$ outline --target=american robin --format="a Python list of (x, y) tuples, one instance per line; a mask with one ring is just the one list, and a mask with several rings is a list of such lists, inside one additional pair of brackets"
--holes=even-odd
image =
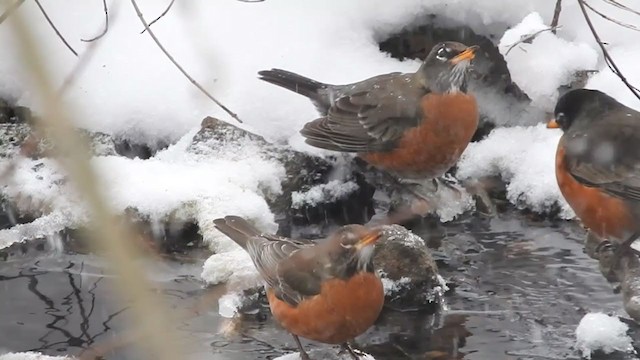
[(260, 71), (261, 79), (308, 97), (323, 116), (306, 124), (300, 132), (305, 138), (306, 143), (318, 148), (357, 154), (368, 163), (402, 179), (433, 179), (441, 176), (455, 164), (473, 136), (478, 126), (479, 114), (475, 97), (467, 92), (467, 74), (478, 46), (469, 46), (456, 42), (443, 42), (434, 46), (416, 73), (389, 73), (346, 85), (332, 85), (319, 82), (294, 73), (279, 69)]
[(554, 112), (555, 118), (548, 122), (547, 128), (560, 128), (564, 132), (557, 147), (556, 158), (556, 177), (561, 192), (584, 226), (600, 238), (602, 244), (614, 244), (617, 248), (617, 260), (638, 236), (640, 226), (640, 113), (618, 102), (613, 98), (598, 90), (578, 89), (566, 93), (558, 100)]
[(216, 228), (233, 240), (248, 252), (255, 266), (266, 283), (267, 296), (272, 314), (279, 323), (294, 336), (302, 359), (310, 359), (299, 341), (299, 336), (316, 341), (331, 344), (342, 344), (355, 360), (359, 358), (347, 342), (364, 332), (376, 321), (384, 303), (384, 294), (382, 282), (374, 272), (372, 261), (374, 244), (382, 235), (381, 228), (369, 228), (359, 225), (345, 225), (327, 239), (318, 243), (290, 239), (262, 233), (241, 217), (227, 216), (213, 221)]

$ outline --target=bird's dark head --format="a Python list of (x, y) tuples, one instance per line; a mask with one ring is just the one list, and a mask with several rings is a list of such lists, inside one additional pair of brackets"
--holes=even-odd
[(371, 229), (361, 225), (347, 225), (342, 227), (332, 235), (327, 244), (331, 247), (331, 253), (332, 261), (336, 264), (340, 264), (340, 270), (349, 273), (364, 271), (373, 271), (372, 262), (375, 243), (383, 236), (382, 229), (378, 228)]
[(598, 90), (584, 89), (575, 89), (566, 93), (559, 98), (554, 111), (554, 118), (547, 123), (547, 128), (559, 128), (566, 132), (573, 127), (579, 127), (603, 119), (603, 114), (620, 104), (613, 98)]
[(441, 93), (466, 92), (468, 71), (470, 69), (471, 61), (475, 58), (476, 52), (480, 47), (476, 45), (468, 46), (458, 42), (448, 41), (436, 44), (427, 56), (418, 72), (423, 86), (427, 87), (433, 91)]

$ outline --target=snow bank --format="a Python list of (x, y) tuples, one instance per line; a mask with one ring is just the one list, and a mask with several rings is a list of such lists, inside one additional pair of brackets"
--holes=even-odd
[(44, 355), (40, 353), (36, 352), (23, 352), (21, 353), (11, 353), (0, 355), (0, 360), (70, 360), (73, 358), (68, 357), (50, 356)]
[(581, 320), (576, 330), (576, 348), (581, 352), (583, 357), (590, 359), (593, 351), (600, 350), (607, 354), (617, 351), (626, 352), (635, 352), (632, 344), (632, 340), (627, 334), (628, 326), (622, 322), (615, 316), (611, 316), (601, 313), (588, 313)]
[(555, 155), (557, 144), (561, 135), (561, 130), (547, 129), (545, 123), (530, 127), (499, 128), (491, 132), (487, 138), (477, 143), (470, 144), (459, 162), (457, 176), (461, 178), (475, 178), (496, 175), (501, 176), (506, 183), (507, 197), (510, 202), (521, 208), (529, 208), (535, 211), (544, 212), (555, 204), (559, 205), (561, 210), (560, 217), (567, 219), (571, 218), (575, 215), (560, 193), (555, 177)]

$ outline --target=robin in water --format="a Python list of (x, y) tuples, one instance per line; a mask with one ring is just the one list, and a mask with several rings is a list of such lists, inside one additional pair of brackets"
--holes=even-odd
[(228, 216), (214, 221), (216, 228), (233, 240), (248, 252), (255, 266), (266, 283), (267, 296), (272, 314), (281, 325), (292, 334), (299, 349), (301, 358), (306, 360), (310, 358), (300, 343), (299, 336), (322, 343), (341, 344), (355, 360), (359, 357), (347, 343), (366, 331), (377, 319), (384, 303), (384, 294), (382, 282), (374, 272), (372, 261), (374, 244), (382, 236), (381, 227), (370, 229), (360, 225), (345, 225), (327, 239), (318, 243), (290, 239), (262, 233), (241, 217)]
[(558, 101), (554, 113), (555, 118), (548, 123), (547, 128), (560, 128), (564, 132), (557, 147), (556, 158), (556, 177), (561, 192), (585, 227), (599, 238), (601, 245), (613, 246), (617, 248), (611, 271), (615, 266), (623, 253), (638, 236), (640, 226), (640, 113), (618, 102), (613, 98), (597, 90), (577, 89), (564, 94)]
[(478, 107), (474, 95), (466, 93), (468, 70), (479, 46), (469, 46), (456, 42), (443, 42), (434, 46), (416, 73), (391, 73), (377, 76), (355, 83), (344, 85), (325, 84), (285, 70), (275, 69), (258, 72), (261, 79), (308, 97), (323, 116), (306, 124), (300, 132), (306, 139), (306, 143), (319, 148), (342, 152), (355, 153), (366, 162), (403, 180), (419, 179), (428, 180), (439, 178), (456, 163), (477, 129), (479, 118)]

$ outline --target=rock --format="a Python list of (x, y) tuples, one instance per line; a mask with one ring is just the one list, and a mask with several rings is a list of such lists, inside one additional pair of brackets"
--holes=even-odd
[(397, 225), (386, 226), (384, 232), (385, 236), (377, 243), (374, 256), (374, 264), (383, 279), (385, 286), (386, 299), (385, 303), (393, 307), (406, 308), (427, 308), (436, 309), (439, 305), (439, 301), (444, 289), (439, 279), (437, 266), (423, 239), (401, 226)]
[[(362, 210), (373, 193), (366, 183), (355, 176), (330, 182), (329, 177), (334, 167), (329, 161), (279, 145), (270, 143), (261, 136), (257, 135), (233, 125), (211, 117), (207, 117), (202, 121), (200, 130), (193, 138), (188, 150), (194, 152), (207, 153), (209, 149), (240, 144), (241, 140), (254, 142), (261, 148), (266, 158), (274, 159), (281, 163), (285, 169), (286, 178), (282, 183), (282, 193), (270, 196), (266, 199), (280, 226), (279, 233), (286, 236), (291, 234), (291, 224), (304, 225), (312, 223), (329, 223), (334, 221), (340, 223), (365, 222), (366, 220)], [(306, 203), (299, 199), (311, 191), (315, 191), (322, 187), (327, 188), (340, 186), (351, 181), (355, 185), (351, 191), (332, 198)], [(293, 206), (292, 195), (299, 197), (297, 205)]]

